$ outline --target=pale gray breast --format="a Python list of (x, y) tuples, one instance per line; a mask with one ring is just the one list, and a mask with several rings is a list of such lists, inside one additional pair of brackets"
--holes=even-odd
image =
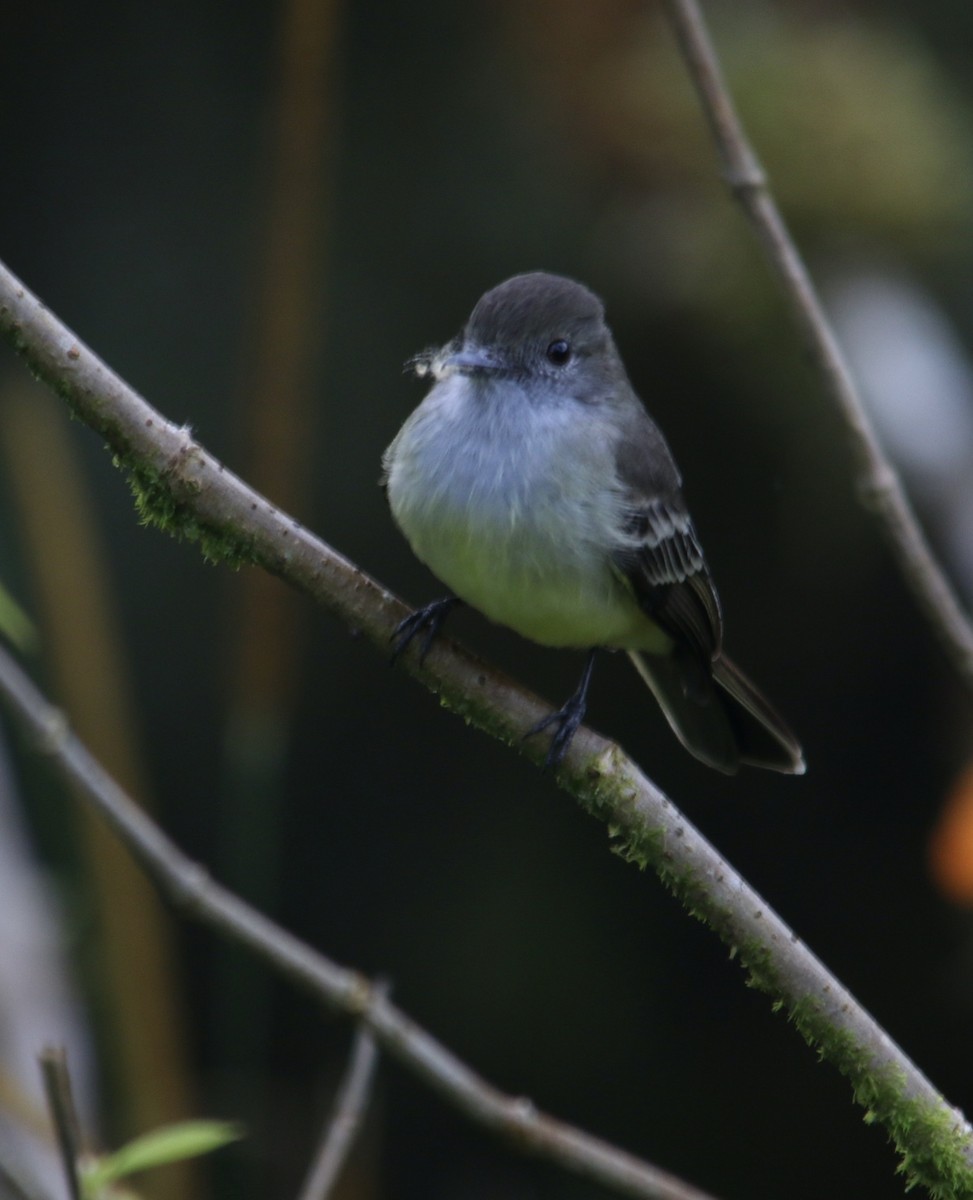
[(613, 493), (614, 453), (601, 422), (589, 417), (587, 409), (568, 397), (537, 403), (511, 380), (472, 382), (465, 376), (452, 375), (437, 384), (390, 448), (389, 492), (393, 510), (408, 535), (410, 525), (435, 525), (467, 530), (470, 536), (513, 545), (541, 540), (555, 557), (589, 556), (595, 545), (604, 553), (610, 545), (622, 500)]

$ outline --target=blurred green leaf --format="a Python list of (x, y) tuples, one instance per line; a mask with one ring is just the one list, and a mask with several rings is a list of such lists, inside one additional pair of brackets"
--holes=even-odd
[(36, 643), (36, 629), (30, 619), (0, 583), (0, 634), (5, 635), (19, 650), (30, 650)]
[(82, 1169), (85, 1200), (98, 1200), (107, 1185), (125, 1176), (214, 1151), (242, 1137), (243, 1131), (240, 1125), (229, 1122), (205, 1120), (196, 1120), (176, 1123), (137, 1137), (111, 1154), (96, 1158)]

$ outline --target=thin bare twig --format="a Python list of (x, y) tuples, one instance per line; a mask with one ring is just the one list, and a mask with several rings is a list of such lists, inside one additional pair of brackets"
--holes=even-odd
[[(909, 1180), (923, 1182), (944, 1197), (973, 1195), (973, 1130), (855, 999), (618, 747), (583, 727), (557, 774), (557, 781), (610, 830), (618, 851), (641, 866), (651, 866), (685, 906), (731, 947), (755, 984), (786, 1009), (805, 1039), (849, 1079), (856, 1098), (897, 1144)], [(200, 538), (210, 556), (257, 562), (297, 586), (384, 648), (405, 607), (378, 584), (229, 472), (182, 428), (167, 421), (92, 353), (0, 263), (0, 325), (39, 376), (61, 393), (79, 417), (102, 435), (132, 479), (143, 512), (173, 532)], [(23, 721), (43, 738), (62, 772), (80, 786), (145, 865), (192, 914), (240, 941), (322, 1000), (366, 1022), (382, 1045), (474, 1120), (563, 1165), (632, 1195), (674, 1195), (657, 1189), (657, 1172), (594, 1139), (535, 1113), (531, 1105), (498, 1093), (370, 988), (367, 980), (313, 953), (233, 895), (206, 879), (125, 797), (6, 655), (1, 661), (0, 690)], [(523, 743), (521, 734), (548, 711), (540, 700), (447, 638), (441, 638), (421, 665), (414, 655), (403, 655), (402, 664), (473, 725), (514, 745), (536, 762), (544, 749)]]
[(812, 280), (771, 193), (763, 167), (747, 137), (728, 88), (698, 0), (663, 0), (709, 125), (729, 188), (743, 209), (780, 284), (806, 346), (846, 424), (858, 465), (858, 489), (865, 506), (876, 513), (905, 579), (967, 688), (973, 693), (973, 626), (929, 545), (893, 465), (886, 456), (866, 412), (851, 370), (825, 313)]
[(71, 1200), (82, 1200), (82, 1192), (78, 1165), (82, 1149), (80, 1129), (71, 1086), (65, 1050), (61, 1047), (46, 1047), (39, 1057), (45, 1092)]
[(706, 1194), (623, 1151), (537, 1110), (529, 1100), (506, 1095), (493, 1087), (390, 1002), (383, 986), (313, 950), (208, 876), (205, 870), (183, 854), (112, 778), (71, 731), (62, 713), (49, 704), (11, 656), (0, 646), (0, 697), (50, 758), (64, 779), (101, 814), (146, 870), (188, 915), (259, 954), (262, 960), (327, 1007), (359, 1020), (381, 1045), (470, 1118), (520, 1147), (625, 1195), (651, 1200), (712, 1200)]
[[(347, 1070), (336, 1095), (333, 1107), (325, 1126), (318, 1150), (299, 1195), (299, 1200), (327, 1200), (343, 1168), (348, 1155), (361, 1126), (371, 1090), (378, 1059), (378, 1050), (373, 1033), (362, 1023), (357, 1030)], [(384, 998), (387, 994), (387, 986), (380, 981), (375, 984), (375, 994)]]

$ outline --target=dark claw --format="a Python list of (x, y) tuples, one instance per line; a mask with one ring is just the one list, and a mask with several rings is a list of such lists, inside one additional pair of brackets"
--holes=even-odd
[(434, 601), (416, 610), (398, 624), (390, 638), (394, 643), (392, 657), (393, 663), (421, 631), (426, 631), (419, 648), (419, 664), (423, 663), (450, 611), (462, 602), (458, 597), (449, 596)]
[(565, 703), (562, 707), (539, 721), (523, 735), (524, 740), (552, 726), (557, 726), (546, 757), (543, 770), (555, 769), (559, 766), (566, 754), (577, 730), (582, 723), (586, 712), (587, 702), (587, 694), (590, 683), (596, 651), (591, 650), (580, 682), (576, 691)]
[(549, 715), (537, 723), (523, 735), (525, 740), (553, 725), (557, 726), (544, 763), (544, 770), (556, 769), (563, 759), (578, 728), (582, 723), (586, 710), (586, 704), (583, 699), (579, 701), (577, 696), (572, 696), (562, 708)]

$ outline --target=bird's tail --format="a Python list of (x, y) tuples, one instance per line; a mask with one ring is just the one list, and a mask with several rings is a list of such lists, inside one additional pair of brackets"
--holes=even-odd
[(697, 661), (687, 662), (677, 651), (669, 655), (649, 655), (630, 650), (629, 655), (643, 679), (652, 691), (677, 736), (689, 752), (708, 765), (729, 774), (735, 773), (742, 763), (790, 774), (804, 774), (805, 764), (799, 743), (768, 701), (730, 659), (721, 654), (713, 663), (710, 676)]

